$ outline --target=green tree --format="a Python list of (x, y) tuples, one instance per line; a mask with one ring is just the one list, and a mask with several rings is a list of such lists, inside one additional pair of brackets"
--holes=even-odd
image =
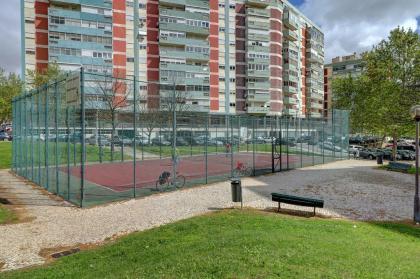
[(64, 74), (60, 69), (57, 63), (50, 63), (46, 69), (40, 70), (27, 70), (27, 76), (28, 86), (32, 88), (37, 88), (49, 83), (53, 82), (54, 80), (58, 80), (62, 78)]
[(8, 76), (3, 69), (0, 69), (0, 124), (6, 122), (10, 121), (12, 117), (12, 99), (20, 93), (22, 89), (22, 83), (20, 79), (16, 74), (12, 73), (11, 72)]
[(351, 109), (351, 122), (353, 130), (361, 130), (386, 136), (391, 135), (395, 142), (397, 137), (403, 135), (409, 135), (414, 133), (414, 124), (409, 115), (409, 110), (412, 105), (420, 103), (420, 38), (419, 34), (409, 29), (397, 28), (390, 32), (388, 39), (382, 41), (369, 52), (365, 53), (363, 57), (364, 63), (364, 71), (360, 78), (349, 77), (333, 81), (334, 107)]

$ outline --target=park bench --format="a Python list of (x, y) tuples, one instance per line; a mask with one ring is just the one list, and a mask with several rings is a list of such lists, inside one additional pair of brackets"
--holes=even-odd
[(313, 207), (314, 209), (314, 215), (316, 214), (315, 211), (316, 208), (323, 208), (324, 204), (323, 200), (314, 199), (310, 198), (300, 197), (288, 195), (277, 193), (271, 193), (272, 197), (272, 201), (278, 202), (278, 212), (280, 211), (281, 207), (281, 203), (291, 204), (296, 205), (302, 206)]
[(412, 164), (397, 162), (390, 161), (387, 167), (387, 168), (391, 170), (396, 170), (406, 172), (412, 167)]

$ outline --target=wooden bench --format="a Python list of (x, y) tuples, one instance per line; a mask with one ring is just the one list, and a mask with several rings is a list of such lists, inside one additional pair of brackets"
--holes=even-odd
[(390, 161), (387, 167), (387, 168), (391, 170), (396, 170), (406, 172), (412, 167), (412, 164), (397, 162)]
[(313, 207), (314, 209), (314, 215), (316, 214), (315, 209), (318, 208), (323, 208), (324, 204), (324, 202), (325, 201), (311, 198), (300, 197), (288, 195), (277, 193), (271, 193), (272, 197), (272, 201), (278, 202), (278, 212), (280, 211), (281, 207), (281, 203), (291, 204), (296, 205), (302, 206)]

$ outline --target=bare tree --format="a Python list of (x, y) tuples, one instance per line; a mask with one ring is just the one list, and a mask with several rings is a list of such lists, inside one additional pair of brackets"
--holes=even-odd
[(110, 121), (112, 129), (111, 136), (111, 162), (114, 158), (114, 150), (115, 144), (114, 137), (117, 136), (116, 130), (119, 113), (130, 108), (129, 97), (132, 91), (131, 84), (125, 79), (117, 72), (114, 76), (108, 75), (92, 75), (88, 76), (90, 81), (91, 86), (90, 90), (92, 93), (87, 100), (95, 103), (97, 110), (98, 117), (102, 119)]

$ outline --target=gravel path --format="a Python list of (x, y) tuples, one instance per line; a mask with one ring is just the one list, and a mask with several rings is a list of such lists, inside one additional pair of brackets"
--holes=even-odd
[[(24, 209), (27, 217), (33, 219), (23, 223), (0, 226), (0, 263), (4, 263), (3, 270), (15, 269), (43, 263), (45, 259), (39, 255), (40, 249), (101, 242), (110, 237), (147, 229), (164, 224), (187, 218), (210, 211), (232, 206), (229, 182), (225, 182), (168, 193), (159, 194), (135, 200), (130, 200), (87, 209), (80, 209), (58, 200), (54, 200), (42, 190), (27, 184), (5, 171), (0, 171), (0, 195), (5, 195), (4, 188), (8, 187), (9, 197)], [(327, 216), (364, 220), (396, 220), (411, 219), (414, 190), (414, 177), (409, 175), (373, 169), (374, 162), (349, 160), (270, 175), (244, 179), (244, 205), (259, 208), (276, 207), (270, 200), (270, 193), (276, 191), (325, 199), (325, 208), (317, 212)], [(289, 205), (288, 209), (296, 209)]]

